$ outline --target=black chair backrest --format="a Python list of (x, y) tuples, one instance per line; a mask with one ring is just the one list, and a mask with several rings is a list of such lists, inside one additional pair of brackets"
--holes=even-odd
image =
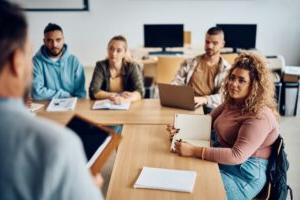
[(284, 143), (283, 139), (281, 135), (280, 134), (272, 146), (272, 152), (269, 161), (267, 172), (267, 177), (269, 184), (270, 182), (271, 188), (270, 199), (286, 200), (288, 193), (289, 190), (291, 199), (293, 199), (292, 191), (290, 187), (287, 184), (287, 172), (289, 167), (289, 163), (287, 159), (287, 155), (285, 151), (284, 150)]

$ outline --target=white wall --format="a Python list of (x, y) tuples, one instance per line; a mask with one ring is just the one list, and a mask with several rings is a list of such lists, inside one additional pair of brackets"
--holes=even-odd
[(300, 65), (300, 0), (199, 0), (89, 0), (90, 4), (90, 12), (27, 12), (29, 23), (31, 39), (34, 45), (34, 51), (36, 51), (42, 43), (43, 29), (48, 22), (52, 22), (60, 24), (64, 29), (66, 41), (74, 54), (78, 56), (81, 61), (84, 65), (93, 65), (95, 61), (104, 58), (106, 54), (106, 44), (110, 37), (117, 34), (124, 34), (128, 39), (130, 48), (141, 47), (143, 44), (143, 23), (184, 23), (186, 30), (192, 31), (192, 38), (193, 46), (203, 45), (204, 34), (207, 29), (217, 23), (254, 23), (258, 24), (257, 40), (256, 44), (257, 48), (265, 54), (281, 54), (285, 57), (287, 65)]

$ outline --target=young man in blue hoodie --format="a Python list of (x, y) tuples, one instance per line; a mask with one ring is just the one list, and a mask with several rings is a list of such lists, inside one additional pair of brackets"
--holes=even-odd
[(64, 42), (64, 37), (62, 28), (56, 24), (49, 23), (44, 30), (44, 45), (42, 45), (40, 49), (33, 58), (33, 65), (34, 63), (33, 74), (32, 97), (35, 100), (50, 100), (53, 98), (59, 98), (76, 97), (83, 98), (86, 96), (84, 72), (83, 67), (75, 56), (69, 53), (67, 45)]

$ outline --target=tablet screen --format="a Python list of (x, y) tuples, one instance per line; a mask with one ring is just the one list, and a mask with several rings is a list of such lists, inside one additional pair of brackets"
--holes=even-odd
[(80, 138), (83, 144), (84, 149), (88, 162), (89, 167), (94, 161), (101, 153), (104, 148), (108, 143), (110, 141), (111, 137), (108, 132), (95, 125), (76, 116), (74, 116), (68, 123), (66, 126), (75, 132)]

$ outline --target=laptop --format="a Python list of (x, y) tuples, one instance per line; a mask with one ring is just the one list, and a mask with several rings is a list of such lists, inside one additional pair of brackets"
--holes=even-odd
[(71, 119), (66, 126), (75, 132), (81, 140), (82, 142), (86, 158), (87, 158), (87, 162), (86, 166), (91, 170), (93, 174), (99, 173), (102, 167), (113, 149), (117, 147), (119, 143), (121, 138), (120, 134), (116, 134), (112, 129), (102, 126), (96, 124), (78, 115), (74, 115)]
[(188, 86), (182, 86), (167, 84), (160, 83), (158, 84), (159, 92), (160, 102), (162, 106), (165, 106), (179, 108), (189, 110), (195, 110), (195, 109), (200, 106), (196, 106), (196, 104), (194, 100), (194, 91), (192, 87)]

